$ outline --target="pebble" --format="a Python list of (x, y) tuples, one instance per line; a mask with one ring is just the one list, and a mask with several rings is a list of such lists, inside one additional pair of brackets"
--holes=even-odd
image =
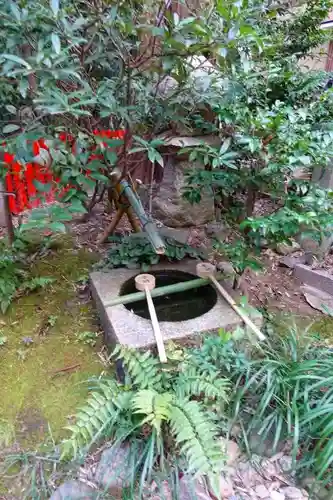
[(280, 489), (280, 492), (284, 494), (286, 498), (286, 499), (295, 500), (302, 499), (303, 497), (302, 491), (300, 489), (293, 487), (285, 487)]
[(49, 500), (64, 500), (68, 499), (75, 500), (92, 500), (97, 497), (97, 493), (88, 485), (79, 481), (71, 480), (64, 483), (55, 490)]
[(256, 495), (261, 499), (265, 499), (265, 498), (269, 497), (269, 492), (265, 485), (260, 485), (256, 487), (255, 490)]
[(291, 470), (292, 466), (292, 457), (284, 455), (284, 456), (280, 458), (279, 463), (280, 466), (282, 471), (284, 472), (288, 472)]
[(270, 494), (270, 499), (273, 500), (285, 500), (285, 496), (284, 494), (277, 491), (272, 491)]
[(270, 484), (269, 484), (268, 488), (270, 492), (275, 491), (273, 490), (278, 490), (280, 487), (280, 482), (278, 481), (274, 481)]

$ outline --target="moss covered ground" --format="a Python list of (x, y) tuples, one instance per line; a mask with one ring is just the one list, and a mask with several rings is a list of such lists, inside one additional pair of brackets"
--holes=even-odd
[[(7, 445), (14, 440), (26, 447), (33, 447), (45, 439), (50, 429), (56, 442), (64, 435), (64, 426), (70, 422), (77, 408), (87, 397), (87, 379), (95, 374), (99, 374), (103, 369), (96, 352), (100, 346), (91, 347), (76, 338), (79, 333), (97, 331), (97, 325), (91, 302), (82, 303), (78, 298), (76, 287), (79, 279), (86, 277), (95, 257), (87, 251), (63, 248), (36, 262), (31, 272), (37, 276), (49, 276), (54, 278), (54, 282), (46, 288), (22, 298), (13, 303), (6, 315), (0, 317), (0, 335), (7, 338), (6, 343), (0, 347), (0, 369), (1, 391), (0, 418), (0, 446)], [(56, 372), (77, 365), (76, 369)], [(31, 338), (33, 343), (27, 344), (27, 339)]]

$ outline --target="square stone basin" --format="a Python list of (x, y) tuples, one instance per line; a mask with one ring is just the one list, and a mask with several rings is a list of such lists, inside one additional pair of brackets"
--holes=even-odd
[[(102, 271), (93, 272), (90, 276), (92, 288), (92, 293), (105, 334), (105, 343), (111, 348), (117, 343), (136, 348), (143, 348), (156, 344), (151, 324), (146, 313), (144, 301), (124, 305), (106, 306), (112, 299), (120, 295), (134, 292), (132, 280), (137, 274), (141, 274), (140, 270), (132, 270), (121, 268), (104, 272)], [(196, 289), (197, 298), (188, 291), (171, 295), (165, 299), (166, 305), (161, 297), (153, 299), (160, 325), (161, 332), (165, 341), (170, 340), (174, 341), (198, 335), (208, 331), (216, 332), (221, 328), (230, 330), (242, 324), (241, 319), (211, 285)], [(152, 267), (152, 272), (163, 271), (177, 271), (180, 277), (182, 273), (189, 273), (186, 279), (197, 278), (195, 271), (197, 261), (193, 259), (184, 262), (159, 264)], [(186, 308), (185, 315), (188, 319), (176, 320), (182, 317), (181, 310)], [(261, 321), (261, 314), (252, 320)], [(167, 321), (168, 316), (172, 317), (174, 321)], [(157, 286), (159, 286), (159, 278), (157, 278)], [(226, 285), (221, 280), (221, 284)]]

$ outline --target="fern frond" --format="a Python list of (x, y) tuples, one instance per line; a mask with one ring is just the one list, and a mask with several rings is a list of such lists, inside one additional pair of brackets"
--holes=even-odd
[(228, 391), (230, 388), (230, 383), (227, 379), (220, 376), (216, 373), (205, 372), (198, 369), (194, 366), (186, 367), (185, 371), (179, 375), (177, 382), (176, 393), (181, 399), (184, 398), (194, 396), (203, 396), (206, 402), (212, 400), (222, 402), (228, 402)]
[(173, 397), (171, 393), (164, 393), (160, 394), (154, 390), (148, 389), (139, 391), (134, 397), (132, 402), (132, 406), (136, 414), (144, 415), (143, 423), (141, 424), (148, 423), (156, 429), (158, 435), (160, 434), (162, 422), (168, 420), (170, 417), (170, 407)]
[(92, 392), (85, 405), (81, 407), (77, 415), (75, 424), (65, 427), (72, 433), (70, 438), (65, 442), (65, 446), (61, 457), (70, 455), (75, 457), (79, 449), (88, 444), (90, 445), (98, 439), (101, 435), (110, 434), (114, 431), (114, 427), (122, 413), (130, 408), (133, 393), (129, 391), (123, 391), (121, 386), (114, 382), (105, 380), (100, 383), (100, 390), (96, 390)]
[(161, 369), (159, 361), (148, 351), (144, 353), (140, 353), (138, 350), (129, 348), (121, 345), (117, 345), (113, 353), (116, 358), (122, 361), (128, 372), (132, 380), (133, 385), (141, 389), (144, 389), (152, 387), (158, 389), (161, 385)]
[(180, 450), (186, 457), (189, 468), (188, 472), (193, 472), (207, 475), (213, 477), (220, 472), (225, 457), (222, 451), (217, 438), (217, 428), (213, 422), (202, 409), (200, 403), (196, 401), (179, 400), (171, 405), (170, 420), (171, 430), (175, 437), (176, 443), (180, 446)]

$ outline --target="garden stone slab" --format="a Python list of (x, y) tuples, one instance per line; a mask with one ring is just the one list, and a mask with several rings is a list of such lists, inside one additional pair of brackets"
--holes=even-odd
[(312, 287), (308, 285), (304, 285), (300, 287), (303, 293), (306, 300), (313, 308), (318, 310), (325, 314), (329, 315), (328, 311), (331, 310), (333, 311), (333, 296), (316, 288)]
[[(134, 348), (146, 348), (155, 345), (155, 339), (150, 320), (141, 317), (126, 309), (124, 305), (118, 305), (111, 307), (105, 307), (111, 300), (119, 295), (122, 284), (138, 274), (138, 270), (132, 270), (121, 268), (106, 272), (93, 272), (90, 276), (92, 293), (105, 334), (105, 342), (111, 348), (117, 343)], [(218, 293), (216, 303), (207, 313), (193, 319), (182, 321), (166, 321), (160, 322), (161, 329), (164, 340), (178, 340), (199, 335), (209, 331), (216, 332), (221, 328), (232, 330), (241, 325), (242, 321), (239, 317)], [(191, 273), (196, 277), (196, 259), (173, 263), (166, 263), (153, 266), (153, 270), (176, 270)], [(260, 327), (262, 323), (262, 316), (257, 311), (251, 319)]]
[(305, 284), (318, 289), (331, 295), (333, 295), (333, 275), (325, 271), (321, 270), (314, 270), (307, 266), (302, 264), (297, 264), (294, 269), (294, 276), (298, 278), (302, 282)]
[(98, 493), (92, 488), (88, 485), (79, 481), (72, 480), (64, 483), (58, 488), (53, 493), (49, 500), (88, 500), (97, 499)]
[(294, 269), (296, 265), (303, 264), (309, 264), (307, 255), (302, 255), (297, 257), (293, 256), (284, 256), (284, 257), (280, 259), (279, 264), (280, 266), (287, 267), (291, 269)]

